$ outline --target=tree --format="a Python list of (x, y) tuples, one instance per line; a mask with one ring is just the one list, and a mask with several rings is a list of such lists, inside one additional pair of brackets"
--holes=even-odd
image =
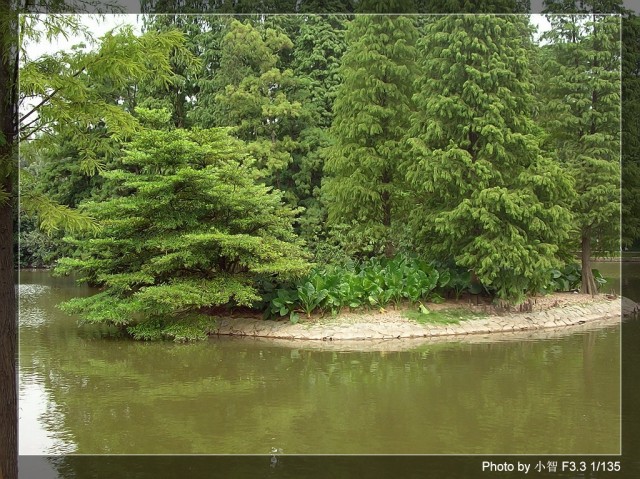
[(354, 225), (353, 234), (361, 238), (374, 240), (374, 252), (392, 255), (397, 246), (392, 232), (404, 222), (403, 212), (405, 183), (401, 167), (407, 153), (403, 142), (412, 109), (413, 80), (415, 73), (417, 31), (413, 19), (405, 16), (361, 15), (351, 22), (347, 32), (347, 46), (339, 73), (343, 80), (336, 96), (331, 134), (335, 143), (328, 151), (325, 166), (326, 177), (323, 186), (323, 195), (327, 205), (329, 222), (333, 224), (345, 223)]
[(528, 13), (531, 11), (530, 6), (530, 0), (476, 0), (472, 1), (468, 0), (416, 0), (417, 11), (421, 13), (447, 13), (451, 14), (468, 13), (482, 14), (491, 13)]
[(197, 108), (194, 112), (200, 126), (232, 126), (237, 137), (247, 142), (252, 153), (265, 173), (265, 178), (269, 183), (280, 187), (280, 174), (291, 163), (291, 152), (296, 146), (295, 136), (299, 133), (297, 121), (301, 108), (301, 104), (291, 99), (292, 93), (297, 87), (297, 80), (290, 69), (281, 69), (278, 65), (280, 52), (293, 48), (291, 40), (282, 32), (271, 28), (257, 29), (248, 21), (242, 23), (237, 20), (232, 20), (220, 44), (219, 69), (214, 73), (209, 90), (199, 95)]
[(0, 479), (17, 479), (17, 418), (18, 414), (17, 401), (16, 375), (17, 339), (16, 300), (13, 273), (13, 201), (16, 159), (17, 155), (17, 127), (15, 115), (18, 102), (17, 53), (17, 17), (12, 10), (13, 4), (12, 0), (3, 0), (0, 4), (0, 86), (0, 164), (0, 300), (3, 305), (0, 315)]
[(173, 75), (172, 83), (168, 86), (158, 85), (158, 81), (141, 81), (133, 86), (136, 100), (144, 102), (142, 106), (158, 109), (165, 108), (172, 112), (171, 122), (178, 128), (185, 128), (189, 126), (189, 113), (192, 107), (193, 99), (198, 92), (197, 76), (201, 68), (199, 56), (203, 53), (199, 47), (198, 39), (208, 24), (206, 17), (193, 15), (152, 15), (144, 18), (144, 31), (156, 31), (177, 30), (183, 33), (185, 40), (185, 47), (190, 54), (185, 55), (185, 50), (177, 49), (172, 53), (170, 58)]
[[(152, 31), (140, 36), (135, 35), (131, 27), (125, 27), (118, 31), (108, 32), (99, 42), (97, 49), (85, 51), (81, 49), (44, 55), (34, 60), (26, 56), (20, 71), (20, 101), (25, 107), (19, 118), (22, 143), (29, 141), (31, 150), (42, 149), (56, 150), (62, 140), (73, 141), (80, 170), (87, 175), (97, 174), (111, 158), (119, 154), (121, 143), (139, 129), (138, 120), (132, 115), (135, 101), (128, 97), (130, 87), (141, 80), (165, 88), (178, 80), (172, 68), (171, 55), (181, 57), (187, 63), (194, 57), (184, 46), (184, 35), (176, 30)], [(57, 208), (55, 203), (29, 189), (22, 197), (21, 206), (27, 213), (39, 215), (41, 222), (50, 223), (57, 228), (82, 219), (64, 207)], [(53, 32), (61, 34), (70, 28), (80, 29), (81, 22), (77, 16), (54, 16), (47, 19)], [(22, 29), (27, 33), (38, 31), (39, 16), (22, 16)], [(83, 224), (90, 227), (91, 221), (87, 219)], [(61, 23), (56, 23), (58, 17)]]
[(623, 5), (623, 0), (543, 0), (543, 4), (544, 8), (541, 13), (562, 14), (581, 14), (592, 13), (599, 14), (606, 13), (623, 13), (627, 12)]
[[(21, 69), (19, 57), (23, 40), (39, 33), (50, 38), (60, 35), (68, 34), (75, 29), (78, 17), (54, 15), (56, 11), (70, 12), (70, 8), (62, 1), (43, 2), (43, 7), (48, 9), (51, 15), (38, 17), (43, 22), (42, 29), (31, 28), (27, 17), (23, 17), (20, 37), (18, 33), (19, 20), (16, 12), (27, 8), (22, 3), (11, 0), (3, 0), (0, 4), (0, 84), (4, 86), (0, 90), (0, 242), (0, 300), (3, 305), (0, 319), (0, 473), (4, 479), (13, 479), (17, 477), (17, 403), (15, 358), (17, 323), (16, 318), (13, 251), (14, 237), (13, 219), (16, 202), (17, 160), (18, 126), (22, 123), (24, 133), (37, 133), (38, 123), (51, 119), (49, 126), (62, 125), (70, 116), (75, 122), (76, 116), (64, 114), (70, 112), (66, 107), (75, 106), (80, 122), (88, 118), (82, 114), (84, 108), (91, 109), (91, 92), (83, 88), (77, 88), (77, 79), (87, 72), (68, 68), (81, 64), (59, 63), (54, 59), (48, 64), (38, 63), (42, 68), (33, 68), (26, 61), (24, 78), (27, 82), (31, 75), (30, 93), (18, 89), (18, 74)], [(147, 61), (160, 58), (155, 53), (167, 44), (159, 42), (147, 46), (144, 68), (151, 66)], [(40, 95), (33, 107), (18, 115), (25, 94)], [(93, 124), (106, 117), (113, 110), (96, 108)], [(56, 120), (50, 105), (65, 94), (68, 102), (56, 102), (61, 114)], [(104, 65), (107, 55), (98, 59), (90, 66)], [(88, 1), (87, 7), (92, 8), (94, 2)], [(124, 71), (115, 69), (115, 76)], [(43, 117), (34, 121), (41, 111)], [(116, 52), (110, 51), (111, 56), (117, 56)], [(102, 10), (111, 8), (105, 4)], [(37, 77), (42, 83), (39, 89)], [(140, 54), (133, 57), (140, 59)], [(51, 206), (50, 202), (42, 204)]]
[(309, 265), (291, 226), (296, 211), (282, 204), (281, 193), (258, 183), (258, 175), (241, 142), (230, 137), (225, 128), (204, 130), (152, 130), (140, 132), (130, 144), (117, 169), (104, 173), (112, 197), (106, 201), (85, 203), (84, 210), (101, 222), (102, 229), (93, 236), (78, 236), (73, 241), (77, 248), (77, 255), (59, 260), (58, 273), (80, 272), (84, 281), (103, 286), (102, 292), (88, 298), (74, 299), (64, 305), (65, 310), (79, 314), (88, 322), (103, 322), (117, 325), (139, 339), (156, 339), (163, 336), (179, 339), (193, 339), (203, 337), (211, 326), (211, 317), (202, 314), (208, 308), (227, 305), (250, 306), (259, 299), (257, 284), (259, 278), (290, 279), (308, 272)]
[(624, 247), (631, 248), (640, 240), (640, 139), (637, 133), (640, 129), (640, 17), (632, 14), (622, 18), (622, 103), (624, 107), (622, 111), (622, 240)]
[[(122, 97), (126, 88), (138, 81), (146, 81), (165, 88), (178, 80), (172, 68), (170, 53), (192, 59), (191, 53), (184, 47), (184, 36), (179, 30), (150, 31), (138, 37), (130, 26), (124, 26), (118, 31), (108, 32), (100, 41), (97, 49), (64, 51), (43, 55), (34, 60), (26, 56), (20, 71), (20, 102), (24, 107), (20, 120), (22, 141), (43, 137), (42, 132), (51, 134), (73, 127), (84, 129), (102, 122), (110, 132), (121, 138), (136, 130), (135, 120), (126, 109), (118, 106), (114, 100), (127, 100)], [(22, 16), (20, 25), (28, 32), (37, 30), (41, 16)], [(82, 24), (80, 20), (71, 25), (68, 16), (64, 16), (62, 29)]]
[(299, 19), (299, 32), (292, 38), (294, 43), (291, 67), (299, 83), (292, 99), (300, 103), (302, 107), (297, 123), (300, 132), (296, 135), (297, 146), (292, 152), (292, 162), (282, 176), (283, 187), (291, 192), (296, 205), (304, 207), (298, 225), (301, 236), (307, 239), (308, 247), (317, 253), (321, 247), (325, 236), (326, 210), (321, 201), (321, 183), (323, 175), (324, 160), (323, 151), (331, 143), (329, 128), (333, 119), (333, 104), (341, 81), (339, 69), (342, 56), (346, 48), (345, 35), (347, 20), (344, 16), (331, 16), (309, 15), (304, 17), (293, 17)]
[[(98, 174), (121, 153), (122, 141), (140, 127), (133, 111), (145, 88), (163, 96), (165, 87), (172, 88), (184, 78), (174, 73), (176, 57), (181, 65), (194, 63), (194, 57), (182, 45), (180, 32), (175, 30), (160, 34), (156, 32), (137, 37), (130, 27), (109, 33), (92, 49), (84, 52), (82, 44), (66, 52), (51, 53), (32, 59), (28, 50), (24, 52), (21, 82), (22, 117), (23, 121), (21, 159), (24, 168), (20, 177), (21, 197), (21, 236), (35, 241), (23, 242), (22, 252), (33, 257), (24, 247), (33, 244), (52, 260), (68, 247), (56, 240), (46, 239), (43, 235), (62, 237), (59, 229), (93, 228), (94, 222), (73, 210), (81, 198), (90, 196), (101, 179)], [(23, 31), (32, 36), (39, 34), (39, 17), (23, 16), (22, 22)], [(63, 17), (60, 31), (82, 29), (81, 17), (72, 15)], [(140, 74), (140, 66), (157, 69), (157, 75)], [(47, 20), (55, 25), (56, 16)], [(165, 52), (157, 46), (167, 44)], [(46, 251), (46, 247), (54, 247), (53, 251)], [(89, 106), (80, 105), (88, 100)]]
[(540, 133), (531, 119), (533, 108), (531, 74), (529, 70), (530, 27), (527, 17), (481, 16), (444, 16), (426, 25), (426, 34), (420, 43), (422, 73), (416, 84), (416, 111), (409, 134), (415, 160), (408, 167), (408, 176), (415, 191), (411, 228), (416, 240), (416, 247), (442, 261), (451, 261), (470, 270), (486, 288), (493, 290), (500, 301), (519, 303), (527, 292), (535, 292), (546, 283), (548, 270), (559, 264), (556, 254), (568, 234), (570, 215), (563, 203), (571, 185), (559, 166), (542, 155), (539, 147)]
[(358, 0), (299, 0), (296, 4), (298, 13), (315, 13), (319, 14), (324, 13), (352, 13), (355, 9), (354, 5)]
[(571, 205), (581, 248), (582, 274), (581, 292), (595, 294), (597, 289), (590, 262), (593, 250), (619, 250), (620, 182), (620, 19), (612, 16), (569, 16), (550, 17), (552, 29), (544, 35), (551, 42), (547, 47), (551, 52), (543, 68), (546, 76), (553, 75), (554, 81), (547, 84), (544, 89), (548, 97), (546, 126), (552, 139), (552, 145), (564, 167), (574, 179), (577, 195)]

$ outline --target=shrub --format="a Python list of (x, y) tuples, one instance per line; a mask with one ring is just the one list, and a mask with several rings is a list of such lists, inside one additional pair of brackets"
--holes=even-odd
[(432, 264), (420, 259), (407, 256), (398, 256), (391, 259), (380, 259), (374, 258), (351, 265), (322, 267), (312, 270), (308, 276), (290, 286), (284, 286), (276, 293), (265, 293), (269, 300), (263, 302), (267, 304), (266, 316), (284, 315), (294, 312), (301, 312), (309, 316), (315, 311), (336, 314), (343, 308), (377, 307), (382, 308), (391, 303), (395, 306), (406, 300), (414, 303), (429, 298), (437, 286), (442, 286), (448, 282), (448, 274), (443, 276), (444, 282), (439, 282), (440, 275)]

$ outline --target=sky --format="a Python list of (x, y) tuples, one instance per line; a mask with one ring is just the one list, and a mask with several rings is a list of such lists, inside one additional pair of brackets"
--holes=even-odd
[[(112, 14), (103, 16), (93, 15), (81, 15), (84, 24), (96, 40), (112, 29), (124, 25), (134, 25), (139, 33), (141, 26), (141, 20), (140, 15), (135, 14), (117, 15)], [(25, 42), (25, 49), (29, 59), (35, 59), (44, 54), (49, 54), (61, 51), (66, 51), (70, 50), (72, 46), (81, 43), (88, 41), (83, 35), (73, 35), (68, 38), (61, 36), (52, 41), (43, 40), (39, 42)]]
[[(111, 14), (100, 17), (96, 15), (82, 15), (83, 23), (92, 34), (94, 38), (98, 39), (110, 30), (118, 27), (122, 25), (133, 25), (138, 32), (140, 31), (142, 22), (141, 15), (137, 14), (131, 14), (117, 15)], [(50, 54), (55, 52), (69, 50), (72, 46), (87, 41), (82, 35), (71, 36), (67, 39), (60, 37), (55, 40), (50, 42), (45, 40), (35, 43), (29, 43), (25, 45), (29, 59), (35, 59), (44, 54)], [(539, 31), (548, 29), (549, 25), (544, 16), (534, 14), (531, 21), (538, 27)]]

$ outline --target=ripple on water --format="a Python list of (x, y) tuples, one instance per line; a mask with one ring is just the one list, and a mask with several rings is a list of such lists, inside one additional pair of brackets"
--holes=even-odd
[(42, 296), (50, 293), (50, 286), (38, 284), (21, 284), (17, 286), (20, 302), (19, 327), (38, 327), (44, 324), (46, 316), (45, 311), (37, 306), (35, 302)]
[(45, 311), (40, 308), (29, 308), (31, 309), (21, 311), (19, 315), (19, 322), (18, 320), (19, 327), (35, 328), (44, 325), (46, 321), (46, 315)]
[(37, 284), (18, 284), (17, 289), (21, 300), (26, 299), (37, 297), (47, 293), (51, 290), (51, 287), (47, 285)]

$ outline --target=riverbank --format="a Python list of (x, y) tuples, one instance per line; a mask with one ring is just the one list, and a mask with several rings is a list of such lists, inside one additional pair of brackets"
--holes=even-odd
[(557, 293), (535, 299), (530, 304), (530, 312), (499, 312), (489, 306), (450, 301), (442, 304), (428, 304), (429, 311), (445, 313), (462, 311), (462, 319), (455, 323), (430, 322), (428, 313), (421, 321), (408, 318), (405, 310), (388, 310), (359, 313), (344, 313), (334, 316), (302, 318), (295, 325), (286, 320), (272, 321), (249, 317), (221, 318), (212, 333), (217, 335), (316, 341), (354, 341), (448, 337), (565, 328), (593, 323), (614, 323), (620, 321), (623, 311), (628, 314), (638, 311), (638, 305), (631, 301), (608, 295), (591, 296), (572, 293)]

